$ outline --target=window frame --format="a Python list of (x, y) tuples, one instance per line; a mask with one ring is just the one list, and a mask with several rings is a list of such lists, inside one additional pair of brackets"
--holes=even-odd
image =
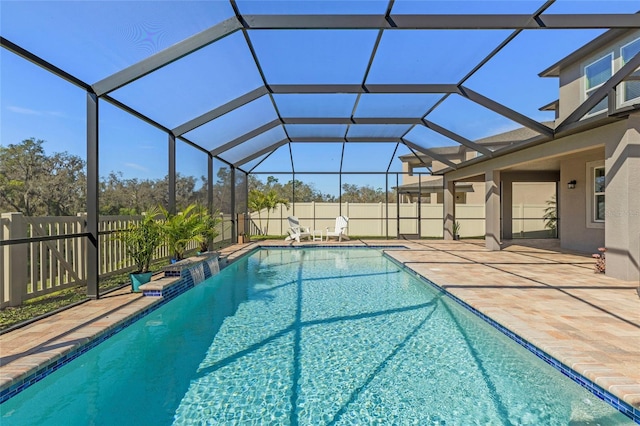
[[(626, 84), (629, 82), (623, 81), (623, 86), (620, 92), (620, 105), (624, 106), (636, 103), (640, 99), (640, 95), (625, 101), (624, 96), (625, 98)], [(625, 60), (623, 54), (623, 49), (632, 44), (636, 43), (640, 43), (640, 37), (639, 37), (625, 44), (620, 47), (620, 57), (621, 67), (625, 65)], [(638, 68), (630, 75), (640, 72), (640, 68)], [(640, 81), (636, 82), (636, 83), (640, 84)]]
[[(609, 79), (613, 75), (615, 67), (614, 58), (614, 52), (610, 52), (606, 54), (583, 66), (583, 70), (584, 82), (583, 90), (583, 102), (589, 98), (589, 94), (595, 91), (604, 84), (606, 81), (595, 86), (590, 88), (586, 87), (588, 86), (587, 69), (591, 66), (599, 62), (608, 57), (610, 58), (610, 74)], [(584, 117), (588, 117), (597, 115), (607, 111), (609, 106), (605, 106), (603, 109), (595, 111), (589, 111)], [(607, 99), (606, 97), (603, 99)]]
[[(604, 219), (596, 219), (596, 211), (597, 205), (596, 198), (599, 194), (605, 197), (605, 207), (606, 205), (606, 169), (604, 160), (597, 161), (589, 162), (586, 165), (586, 181), (588, 186), (586, 192), (586, 228), (594, 228), (605, 229), (606, 213)], [(605, 191), (596, 193), (595, 190), (595, 184), (596, 170), (598, 169), (603, 169), (605, 178)]]

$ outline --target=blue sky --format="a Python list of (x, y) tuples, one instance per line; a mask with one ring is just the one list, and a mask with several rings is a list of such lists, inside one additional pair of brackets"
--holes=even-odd
[[(233, 15), (228, 1), (159, 1), (45, 2), (1, 0), (0, 5), (0, 33), (4, 37), (90, 84), (98, 81)], [(263, 85), (242, 34), (238, 32), (110, 94), (170, 129)], [(45, 149), (49, 152), (65, 151), (85, 158), (85, 92), (3, 49), (0, 53), (0, 146), (18, 142), (30, 137), (46, 140)], [(269, 83), (360, 83), (378, 31), (250, 31), (248, 32), (265, 75)], [(464, 84), (470, 88), (542, 122), (554, 118), (537, 109), (558, 97), (557, 79), (541, 79), (536, 74), (603, 32), (594, 30), (525, 31)], [(371, 83), (455, 83), (510, 33), (510, 31), (385, 31), (367, 81)], [(100, 176), (119, 171), (126, 177), (160, 178), (167, 174), (166, 134), (101, 101)], [(514, 128), (518, 125), (461, 97), (452, 95), (427, 118), (473, 140)], [(270, 100), (266, 96), (185, 135), (209, 150), (277, 117)], [(237, 1), (242, 13), (384, 13), (387, 2), (373, 1)], [(532, 13), (544, 1), (426, 1), (396, 0), (393, 13)], [(278, 95), (274, 98), (283, 116), (350, 116), (356, 95)], [(440, 98), (436, 95), (363, 95), (355, 115), (359, 117), (421, 115)], [(296, 171), (338, 171), (342, 145), (305, 143), (292, 145)], [(343, 171), (385, 170), (396, 144), (382, 143), (374, 145), (346, 145)], [(548, 13), (596, 13), (637, 12), (638, 1), (591, 1), (557, 0)], [(195, 176), (206, 174), (206, 158), (192, 147), (178, 143), (178, 172)], [(282, 127), (226, 154), (231, 161), (243, 157), (255, 146), (266, 146), (284, 137)], [(277, 171), (290, 164), (289, 148), (285, 145), (263, 162), (257, 170)], [(337, 193), (337, 178), (298, 175), (325, 192)], [(408, 135), (424, 145), (450, 143), (420, 129)], [(381, 186), (377, 178), (362, 176), (342, 179), (351, 183)], [(303, 136), (316, 128), (290, 125), (286, 131)], [(371, 129), (353, 127), (349, 134), (355, 136)], [(403, 131), (386, 128), (379, 135)], [(399, 161), (394, 161), (391, 171), (399, 171)], [(340, 133), (344, 126), (325, 130)], [(396, 155), (409, 152), (402, 146)]]

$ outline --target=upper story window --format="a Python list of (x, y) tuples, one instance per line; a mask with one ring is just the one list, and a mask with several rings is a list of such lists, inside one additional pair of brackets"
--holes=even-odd
[[(629, 102), (640, 98), (640, 80), (636, 81), (625, 81), (622, 93), (622, 102)], [(640, 52), (640, 38), (639, 38), (622, 47), (621, 50), (622, 66), (632, 59), (637, 54)], [(640, 78), (640, 70), (637, 70), (629, 76), (631, 77)]]
[[(613, 60), (613, 54), (609, 54), (585, 66), (586, 98), (590, 96), (612, 76)], [(591, 115), (605, 111), (608, 107), (608, 98), (604, 97), (587, 115)]]

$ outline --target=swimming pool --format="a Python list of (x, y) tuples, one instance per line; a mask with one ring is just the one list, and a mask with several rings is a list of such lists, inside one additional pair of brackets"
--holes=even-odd
[(239, 261), (58, 370), (0, 406), (2, 425), (51, 424), (158, 425), (167, 424), (422, 424), (632, 424), (631, 420), (565, 377), (439, 291), (401, 269), (375, 249), (262, 249)]

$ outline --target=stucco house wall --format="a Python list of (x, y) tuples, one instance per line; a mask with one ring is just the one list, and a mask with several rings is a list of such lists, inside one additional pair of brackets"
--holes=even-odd
[[(604, 160), (604, 146), (596, 149), (563, 157), (560, 168), (561, 184), (559, 188), (559, 209), (560, 215), (559, 234), (562, 248), (596, 253), (598, 248), (605, 245), (605, 234), (604, 225), (587, 227), (587, 216), (589, 212), (587, 206), (587, 191), (590, 186), (587, 181), (587, 163)], [(566, 183), (572, 180), (577, 180), (576, 189), (569, 189)]]
[[(557, 123), (561, 122), (579, 106), (586, 98), (586, 83), (584, 69), (585, 67), (609, 53), (613, 53), (613, 60), (614, 62), (613, 73), (622, 67), (622, 59), (620, 55), (620, 51), (621, 47), (639, 38), (640, 36), (640, 30), (626, 34), (617, 39), (612, 43), (604, 47), (595, 50), (583, 59), (560, 69), (559, 87), (559, 114)], [(617, 106), (622, 106), (621, 99), (618, 95)]]

